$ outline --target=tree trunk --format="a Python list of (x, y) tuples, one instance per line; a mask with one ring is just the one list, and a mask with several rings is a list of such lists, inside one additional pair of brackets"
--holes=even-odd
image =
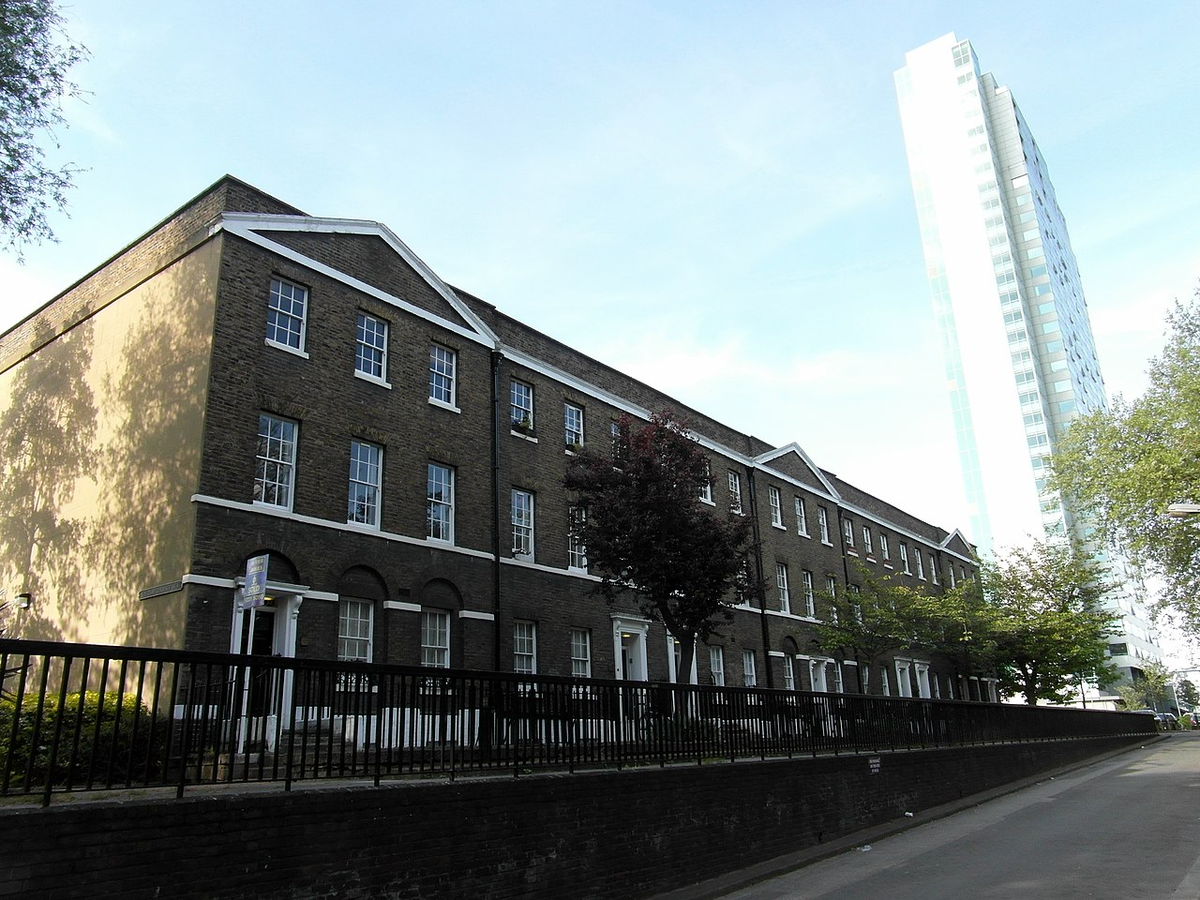
[(1038, 701), (1037, 693), (1036, 689), (1037, 685), (1037, 675), (1035, 671), (1031, 671), (1025, 675), (1024, 684), (1025, 701), (1027, 705), (1036, 706)]

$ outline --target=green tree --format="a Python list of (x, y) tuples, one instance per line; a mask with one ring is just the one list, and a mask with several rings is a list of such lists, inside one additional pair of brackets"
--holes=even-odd
[[(842, 592), (823, 592), (819, 598), (828, 611), (820, 623), (813, 628), (817, 642), (827, 652), (841, 650), (848, 658), (865, 662), (872, 673), (880, 668), (880, 663), (896, 652), (915, 647), (928, 647), (934, 639), (935, 621), (932, 616), (936, 605), (928, 595), (889, 576), (878, 577), (859, 562), (857, 566), (857, 584)], [(870, 673), (862, 685), (863, 692), (871, 693)]]
[(0, 242), (19, 253), (25, 245), (55, 238), (47, 219), (48, 209), (65, 207), (65, 196), (78, 169), (70, 164), (57, 169), (47, 164), (43, 140), (54, 140), (55, 126), (65, 125), (62, 109), (63, 98), (79, 96), (80, 88), (66, 77), (69, 69), (88, 54), (84, 46), (71, 43), (66, 37), (63, 20), (53, 0), (0, 0)]
[(1096, 676), (1102, 685), (1113, 680), (1116, 671), (1106, 663), (1107, 636), (1111, 633), (1116, 616), (1101, 606), (1102, 597), (1111, 589), (1106, 570), (1076, 547), (1063, 543), (1036, 542), (1032, 547), (1009, 550), (1007, 554), (981, 566), (983, 597), (990, 611), (990, 635), (1001, 691), (1007, 696), (1022, 695), (1031, 706), (1039, 701), (1066, 702), (1077, 692), (1080, 678)]
[(1118, 686), (1117, 693), (1128, 709), (1154, 709), (1158, 711), (1165, 711), (1174, 705), (1170, 680), (1170, 673), (1161, 663), (1151, 662), (1142, 668), (1141, 672), (1135, 675), (1132, 683)]
[(1179, 521), (1166, 515), (1169, 504), (1200, 501), (1200, 288), (1189, 304), (1177, 302), (1167, 321), (1167, 338), (1163, 353), (1149, 364), (1149, 387), (1141, 398), (1130, 403), (1117, 396), (1110, 411), (1097, 411), (1072, 423), (1052, 460), (1052, 485), (1092, 514), (1104, 536), (1127, 549), (1164, 582), (1163, 605), (1177, 612), (1180, 625), (1194, 636), (1200, 633), (1200, 519)]
[(1177, 698), (1181, 705), (1187, 708), (1193, 708), (1200, 704), (1200, 695), (1195, 684), (1191, 680), (1184, 678), (1177, 682), (1175, 686)]
[(994, 675), (997, 663), (997, 609), (983, 599), (980, 580), (970, 579), (961, 582), (940, 597), (926, 598), (926, 605), (930, 649), (951, 659), (961, 676)]
[(611, 454), (584, 448), (572, 458), (563, 484), (576, 496), (571, 537), (585, 548), (588, 570), (601, 578), (596, 590), (610, 602), (631, 592), (642, 614), (660, 621), (680, 643), (681, 661), (676, 677), (681, 684), (688, 681), (697, 639), (704, 640), (731, 617), (729, 606), (740, 576), (746, 570), (752, 535), (752, 520), (731, 510), (724, 517), (709, 512), (698, 498), (710, 478), (707, 458), (684, 424), (672, 420), (670, 413), (655, 414), (649, 423), (635, 429), (629, 417), (622, 417)]

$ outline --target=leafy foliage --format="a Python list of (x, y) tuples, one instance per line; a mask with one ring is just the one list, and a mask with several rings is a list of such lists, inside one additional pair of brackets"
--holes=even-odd
[(118, 784), (132, 780), (138, 782), (155, 778), (160, 772), (167, 729), (165, 723), (157, 721), (144, 705), (139, 705), (135, 694), (89, 692), (68, 694), (62, 704), (56, 696), (46, 697), (39, 717), (37, 696), (26, 697), (19, 708), (11, 699), (0, 700), (0, 773), (7, 772), (12, 785), (34, 789), (48, 782), (53, 785)]
[(1177, 682), (1175, 688), (1178, 701), (1185, 708), (1193, 708), (1200, 704), (1200, 692), (1191, 680), (1184, 678)]
[(997, 666), (997, 646), (998, 636), (995, 607), (984, 600), (980, 580), (963, 580), (940, 597), (930, 599), (927, 604), (927, 613), (929, 620), (930, 648), (952, 660), (964, 675), (993, 675)]
[(1097, 677), (1101, 684), (1111, 682), (1117, 673), (1106, 662), (1106, 638), (1111, 632), (1117, 616), (1102, 607), (1101, 601), (1110, 588), (1104, 568), (1070, 544), (1036, 542), (1032, 547), (1015, 549), (981, 566), (985, 618), (980, 620), (990, 632), (991, 653), (1003, 693), (1007, 696), (1023, 695), (1029, 705), (1039, 701), (1064, 702), (1073, 696), (1081, 677)]
[(1154, 709), (1160, 711), (1165, 711), (1173, 707), (1173, 698), (1170, 673), (1161, 663), (1151, 662), (1142, 668), (1141, 673), (1136, 675), (1132, 683), (1120, 685), (1116, 691), (1127, 709)]
[(69, 165), (56, 169), (47, 165), (45, 151), (39, 140), (45, 135), (53, 139), (55, 126), (65, 124), (61, 106), (63, 98), (79, 96), (79, 87), (67, 78), (68, 69), (87, 55), (85, 47), (67, 41), (61, 16), (52, 0), (0, 0), (0, 240), (11, 250), (54, 237), (46, 216), (51, 207), (62, 209), (77, 168)]
[(572, 537), (585, 547), (589, 571), (602, 578), (596, 590), (610, 602), (630, 591), (641, 613), (662, 622), (680, 644), (682, 657), (677, 679), (687, 681), (697, 639), (705, 639), (730, 618), (729, 603), (734, 587), (748, 588), (744, 582), (753, 527), (750, 517), (729, 512), (723, 516), (711, 513), (698, 499), (710, 476), (706, 456), (685, 425), (665, 413), (654, 415), (648, 424), (635, 428), (628, 416), (622, 417), (610, 454), (586, 448), (572, 458), (564, 484), (576, 497), (578, 513), (572, 520)]
[[(876, 577), (871, 570), (859, 563), (857, 567), (858, 590), (820, 594), (820, 599), (828, 611), (822, 622), (814, 627), (817, 643), (828, 652), (840, 650), (849, 658), (863, 660), (874, 670), (881, 659), (901, 649), (932, 646), (941, 627), (937, 601), (923, 592), (890, 577)], [(862, 685), (864, 691), (871, 692), (871, 684)]]
[(1182, 521), (1166, 516), (1167, 506), (1180, 502), (1200, 502), (1200, 288), (1189, 304), (1177, 303), (1167, 322), (1167, 338), (1163, 353), (1149, 364), (1149, 386), (1143, 397), (1131, 403), (1117, 397), (1110, 412), (1098, 411), (1072, 423), (1052, 460), (1053, 485), (1092, 513), (1105, 536), (1126, 547), (1165, 582), (1164, 604), (1175, 611), (1183, 629), (1200, 636), (1200, 529), (1198, 520)]

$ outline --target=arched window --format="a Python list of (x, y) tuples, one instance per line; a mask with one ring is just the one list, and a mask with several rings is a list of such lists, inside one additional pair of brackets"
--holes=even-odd
[(375, 623), (376, 605), (386, 599), (387, 593), (383, 579), (373, 570), (360, 565), (346, 571), (339, 580), (337, 656), (339, 660), (369, 662), (374, 661)]

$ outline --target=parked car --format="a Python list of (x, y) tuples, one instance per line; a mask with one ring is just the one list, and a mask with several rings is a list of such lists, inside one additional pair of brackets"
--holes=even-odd
[(1178, 723), (1173, 721), (1175, 717), (1168, 713), (1160, 713), (1152, 709), (1140, 709), (1131, 711), (1137, 714), (1151, 716), (1155, 719), (1156, 729), (1160, 731), (1174, 730), (1178, 727)]

